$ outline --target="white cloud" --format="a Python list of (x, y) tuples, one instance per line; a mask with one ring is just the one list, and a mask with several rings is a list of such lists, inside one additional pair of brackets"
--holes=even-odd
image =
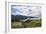
[[(29, 16), (33, 16), (40, 17), (40, 10), (39, 9), (41, 8), (37, 9), (39, 7), (26, 7), (22, 6), (20, 7), (16, 6), (15, 8), (15, 6), (12, 8), (16, 9), (16, 8), (20, 10), (15, 12), (17, 13), (12, 13), (15, 15), (22, 15)], [(29, 11), (30, 8), (32, 11)], [(25, 8), (27, 9), (24, 9)]]

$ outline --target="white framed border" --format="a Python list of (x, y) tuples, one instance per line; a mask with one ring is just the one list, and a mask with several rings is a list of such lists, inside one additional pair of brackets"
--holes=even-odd
[[(41, 6), (42, 8), (41, 12), (42, 11), (45, 11), (43, 10), (44, 8), (42, 3), (26, 3), (14, 2), (6, 2), (6, 8), (7, 8), (6, 12), (7, 10), (6, 15), (6, 30), (4, 31), (9, 32), (13, 32), (22, 31), (26, 30), (24, 31), (30, 31), (28, 30), (35, 31), (43, 31), (43, 27), (45, 26), (34, 28), (25, 28), (15, 29), (11, 29), (11, 5), (26, 5), (37, 6)], [(44, 25), (43, 22), (42, 25)], [(43, 17), (42, 16), (42, 18), (43, 18)]]

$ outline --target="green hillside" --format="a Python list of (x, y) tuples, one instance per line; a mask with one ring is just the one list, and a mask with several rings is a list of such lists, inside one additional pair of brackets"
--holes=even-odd
[(41, 27), (41, 19), (36, 19), (38, 20), (28, 20), (24, 22), (22, 22), (18, 20), (16, 22), (16, 20), (11, 23), (11, 28), (30, 28), (37, 27)]

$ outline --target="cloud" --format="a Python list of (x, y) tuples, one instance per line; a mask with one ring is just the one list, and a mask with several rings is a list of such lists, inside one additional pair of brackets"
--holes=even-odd
[(30, 7), (18, 6), (13, 6), (12, 9), (12, 15), (20, 15), (31, 16), (40, 17), (40, 15), (41, 11), (39, 9), (41, 8), (37, 9), (39, 7)]

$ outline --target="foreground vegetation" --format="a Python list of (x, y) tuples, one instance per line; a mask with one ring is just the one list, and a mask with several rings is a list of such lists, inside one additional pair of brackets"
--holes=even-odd
[(18, 21), (16, 21), (16, 20), (11, 23), (11, 28), (30, 28), (37, 27), (41, 27), (41, 19), (36, 19), (38, 20), (28, 20), (24, 22)]

